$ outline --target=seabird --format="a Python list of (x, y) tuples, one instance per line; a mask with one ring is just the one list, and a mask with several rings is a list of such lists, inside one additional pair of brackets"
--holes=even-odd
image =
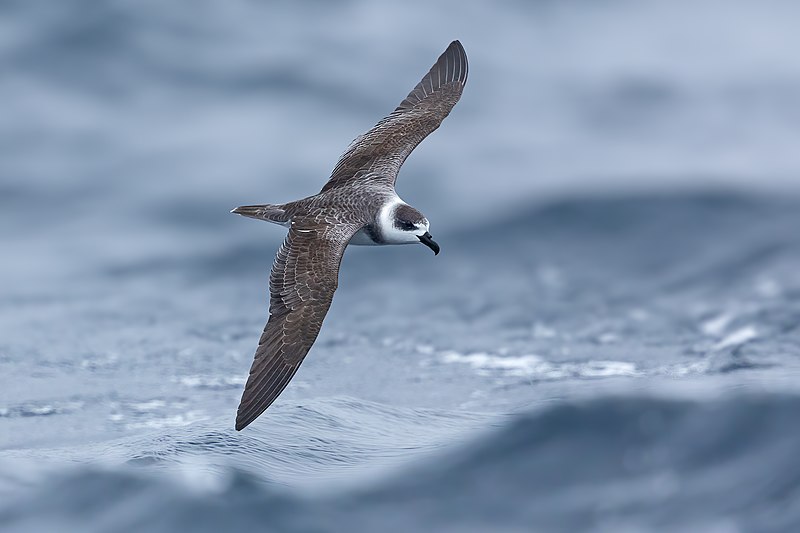
[(289, 227), (288, 235), (277, 253), (270, 275), (270, 315), (258, 345), (237, 413), (235, 429), (242, 430), (268, 408), (289, 383), (316, 339), (337, 287), (339, 266), (347, 245), (425, 244), (437, 255), (441, 249), (429, 232), (429, 222), (423, 214), (400, 199), (395, 190), (396, 177), (401, 166), (416, 146), (439, 126), (460, 98), (467, 79), (468, 67), (466, 54), (459, 41), (453, 41), (428, 72), (394, 111), (352, 142), (338, 162), (321, 192), (313, 196), (281, 205), (267, 204), (238, 207), (231, 212)]

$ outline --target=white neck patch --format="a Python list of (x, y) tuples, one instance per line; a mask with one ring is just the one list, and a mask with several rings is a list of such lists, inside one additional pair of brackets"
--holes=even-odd
[(384, 204), (379, 213), (377, 219), (378, 230), (383, 241), (387, 244), (420, 244), (418, 237), (422, 235), (428, 231), (428, 224), (413, 231), (406, 231), (396, 228), (394, 224), (395, 216), (395, 212), (398, 206), (403, 205), (408, 205), (398, 197)]

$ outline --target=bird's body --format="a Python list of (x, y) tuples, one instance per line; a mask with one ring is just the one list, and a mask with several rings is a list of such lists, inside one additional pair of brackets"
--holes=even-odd
[(275, 223), (289, 228), (288, 236), (277, 253), (270, 277), (270, 317), (260, 340), (237, 414), (236, 429), (241, 430), (262, 413), (286, 387), (316, 339), (337, 287), (339, 265), (347, 244), (378, 245), (423, 243), (438, 254), (440, 248), (430, 237), (428, 220), (418, 211), (401, 200), (394, 189), (399, 168), (411, 152), (425, 137), (437, 128), (459, 99), (467, 78), (467, 58), (459, 41), (454, 41), (396, 110), (353, 142), (341, 158), (321, 192), (311, 197), (281, 205), (268, 204), (245, 206), (234, 209), (234, 213)]

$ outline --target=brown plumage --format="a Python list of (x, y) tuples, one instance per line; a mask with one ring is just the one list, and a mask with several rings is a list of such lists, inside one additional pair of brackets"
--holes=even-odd
[[(289, 226), (289, 232), (276, 257), (270, 276), (270, 316), (259, 343), (237, 414), (236, 430), (243, 429), (271, 405), (293, 377), (318, 335), (338, 284), (338, 270), (345, 249), (355, 236), (369, 244), (400, 244), (422, 242), (438, 253), (439, 248), (430, 237), (427, 219), (397, 197), (394, 186), (400, 166), (419, 143), (440, 125), (459, 99), (467, 78), (467, 57), (459, 41), (454, 41), (440, 57), (428, 73), (392, 113), (367, 132), (354, 140), (338, 162), (329, 180), (318, 195), (282, 205), (263, 204), (236, 208), (233, 213)], [(410, 210), (417, 213), (409, 218)]]

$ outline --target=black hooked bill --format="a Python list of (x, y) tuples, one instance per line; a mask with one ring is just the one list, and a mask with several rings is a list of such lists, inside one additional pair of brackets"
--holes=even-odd
[(432, 237), (428, 231), (421, 236), (418, 236), (418, 239), (425, 245), (431, 249), (436, 256), (440, 251), (440, 246), (434, 241), (433, 241)]

